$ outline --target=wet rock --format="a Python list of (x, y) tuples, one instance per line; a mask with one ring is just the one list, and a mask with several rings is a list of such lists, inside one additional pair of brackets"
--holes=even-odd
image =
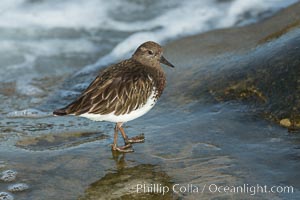
[(29, 189), (29, 186), (27, 184), (23, 183), (15, 183), (17, 184), (9, 185), (8, 187), (8, 191), (13, 192), (21, 192)]
[[(182, 39), (168, 45), (166, 49), (169, 59), (177, 65), (176, 72), (169, 73), (169, 80), (168, 101), (172, 101), (178, 104), (195, 101), (209, 103), (232, 101), (239, 102), (249, 105), (249, 111), (259, 114), (263, 117), (287, 127), (297, 127), (297, 122), (300, 117), (300, 83), (299, 79), (300, 73), (300, 18), (299, 14), (300, 4), (295, 4), (277, 15), (263, 22), (244, 27), (214, 31)], [(290, 124), (285, 124), (288, 122), (280, 119), (290, 119)], [(184, 46), (189, 48), (182, 48)]]
[(10, 182), (15, 180), (16, 178), (17, 172), (13, 170), (5, 170), (7, 171), (3, 171), (1, 174), (0, 180), (1, 180), (5, 182)]
[(11, 194), (4, 192), (0, 192), (0, 200), (14, 200), (13, 196)]
[(290, 127), (292, 124), (290, 120), (290, 119), (285, 118), (285, 119), (280, 120), (280, 125), (284, 126), (285, 127)]

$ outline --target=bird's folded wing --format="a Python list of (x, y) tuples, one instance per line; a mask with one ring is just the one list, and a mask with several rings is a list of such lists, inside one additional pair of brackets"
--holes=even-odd
[(79, 115), (85, 113), (100, 114), (102, 115), (112, 113), (119, 115), (126, 114), (130, 112), (139, 108), (145, 104), (150, 96), (154, 87), (153, 83), (146, 73), (144, 73), (141, 71), (134, 76), (125, 73), (119, 76), (114, 76), (106, 78), (103, 76), (98, 76), (83, 93), (79, 98), (72, 103), (66, 107), (66, 113), (71, 114)]

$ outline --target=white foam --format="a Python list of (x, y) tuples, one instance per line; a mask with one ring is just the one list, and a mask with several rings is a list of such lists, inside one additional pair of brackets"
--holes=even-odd
[[(225, 27), (229, 25), (233, 25), (240, 19), (243, 14), (247, 13), (253, 17), (248, 20), (253, 20), (253, 18), (258, 17), (261, 13), (268, 12), (272, 12), (269, 14), (294, 3), (298, 1), (296, 0), (287, 0), (283, 1), (279, 0), (267, 0), (263, 1), (259, 0), (235, 0), (229, 7), (227, 16), (220, 21), (219, 25)], [(241, 23), (244, 24), (246, 23)]]
[(75, 39), (57, 39), (23, 40), (22, 41), (16, 40), (0, 40), (0, 46), (2, 47), (1, 51), (5, 50), (6, 52), (21, 51), (25, 51), (29, 52), (33, 56), (52, 56), (70, 53), (92, 53), (96, 51), (100, 48), (90, 41), (86, 39), (82, 38), (77, 38)]
[(1, 12), (0, 27), (12, 27), (16, 28), (25, 27), (42, 27), (46, 28), (61, 27), (70, 27), (74, 28), (87, 27), (97, 27), (103, 23), (108, 11), (108, 6), (110, 6), (109, 1), (101, 0), (91, 0), (87, 1), (83, 0), (63, 1), (42, 1), (28, 4), (25, 0), (5, 0), (1, 2)]
[(47, 112), (43, 112), (39, 110), (35, 109), (27, 109), (19, 111), (14, 111), (7, 114), (7, 117), (14, 118), (26, 117), (33, 118), (40, 118), (50, 116), (52, 116), (52, 113)]
[(13, 192), (21, 192), (29, 189), (29, 186), (25, 183), (14, 183), (16, 184), (12, 184), (8, 186), (8, 191)]
[[(236, 16), (248, 10), (260, 12), (267, 9), (276, 10), (287, 6), (298, 1), (296, 0), (237, 0), (224, 3), (216, 3), (210, 0), (193, 0), (181, 1), (179, 0), (162, 2), (161, 5), (166, 7), (161, 13), (148, 20), (142, 20), (136, 19), (129, 22), (124, 20), (116, 20), (111, 13), (121, 8), (135, 12), (144, 9), (142, 5), (128, 1), (116, 0), (113, 2), (102, 0), (79, 0), (57, 1), (56, 0), (40, 1), (33, 3), (29, 3), (25, 0), (2, 0), (0, 7), (0, 27), (21, 28), (31, 28), (35, 27), (52, 28), (75, 28), (77, 29), (84, 28), (88, 29), (101, 27), (102, 30), (134, 31), (149, 30), (155, 27), (168, 27), (176, 24), (181, 33), (187, 32), (189, 28), (197, 29), (209, 20), (212, 21)], [(232, 24), (229, 20), (228, 26)]]
[[(88, 73), (98, 67), (109, 64), (113, 61), (121, 60), (133, 53), (137, 46), (146, 41), (152, 40), (161, 43), (169, 39), (173, 39), (182, 36), (186, 36), (218, 28), (223, 28), (233, 26), (240, 21), (241, 15), (247, 12), (251, 12), (252, 18), (259, 17), (260, 14), (267, 11), (275, 11), (298, 1), (296, 0), (269, 0), (265, 1), (255, 0), (237, 0), (232, 3), (215, 4), (209, 0), (204, 0), (200, 1), (182, 1), (180, 5), (170, 10), (155, 18), (145, 22), (135, 21), (129, 23), (110, 21), (111, 25), (117, 27), (121, 30), (134, 31), (138, 31), (130, 36), (120, 43), (108, 54), (100, 59), (94, 64), (87, 66), (75, 75)], [(156, 27), (161, 27), (156, 30), (150, 30)], [(142, 31), (146, 29), (152, 31)]]
[[(134, 3), (130, 1), (125, 1), (117, 0), (112, 3), (104, 0), (91, 0), (87, 1), (83, 0), (55, 1), (41, 1), (33, 3), (29, 3), (24, 0), (1, 0), (0, 27), (5, 28), (21, 28), (30, 30), (33, 28), (64, 28), (87, 29), (99, 28), (102, 30), (131, 31), (135, 32), (114, 48), (110, 55), (105, 57), (97, 62), (97, 66), (111, 60), (119, 59), (131, 53), (140, 44), (145, 41), (150, 40), (161, 42), (174, 38), (182, 36), (189, 35), (217, 28), (233, 26), (240, 18), (243, 13), (251, 12), (254, 18), (264, 11), (271, 10), (277, 10), (298, 1), (296, 0), (238, 0), (221, 3), (216, 3), (210, 0), (168, 1), (159, 4), (166, 7), (162, 12), (146, 20), (135, 19), (130, 21), (126, 21), (121, 19), (116, 19), (111, 13), (121, 8), (130, 10), (130, 12), (140, 11), (142, 6), (138, 3)], [(77, 38), (73, 40), (61, 40), (57, 39), (30, 41), (19, 41), (21, 46), (27, 47), (33, 52), (37, 54), (50, 55), (72, 52), (77, 50), (81, 52), (94, 52), (97, 48), (89, 41)], [(16, 46), (13, 42), (10, 46)]]

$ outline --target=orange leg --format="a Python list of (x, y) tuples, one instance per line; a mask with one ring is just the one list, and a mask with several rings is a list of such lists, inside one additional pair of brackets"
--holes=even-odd
[(122, 124), (120, 124), (119, 129), (121, 133), (125, 143), (125, 145), (133, 143), (143, 143), (145, 140), (144, 134), (141, 134), (137, 136), (130, 138), (129, 139), (125, 132), (123, 126), (122, 128)]
[[(120, 152), (125, 153), (133, 152), (132, 145), (129, 143), (125, 143), (125, 145), (120, 147), (117, 146), (118, 132), (120, 129), (123, 123), (116, 123), (116, 125), (114, 129), (114, 142), (112, 146), (112, 150)], [(124, 138), (122, 131), (121, 131), (123, 138)]]

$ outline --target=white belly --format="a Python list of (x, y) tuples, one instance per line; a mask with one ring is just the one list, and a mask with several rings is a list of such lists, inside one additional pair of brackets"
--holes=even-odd
[(119, 122), (125, 122), (133, 120), (145, 114), (155, 105), (156, 101), (155, 96), (155, 92), (153, 91), (147, 101), (146, 104), (136, 110), (129, 112), (131, 113), (120, 115), (114, 115), (114, 113), (104, 114), (106, 115), (97, 114), (87, 113), (80, 115), (79, 116), (87, 118), (94, 121), (100, 121)]

